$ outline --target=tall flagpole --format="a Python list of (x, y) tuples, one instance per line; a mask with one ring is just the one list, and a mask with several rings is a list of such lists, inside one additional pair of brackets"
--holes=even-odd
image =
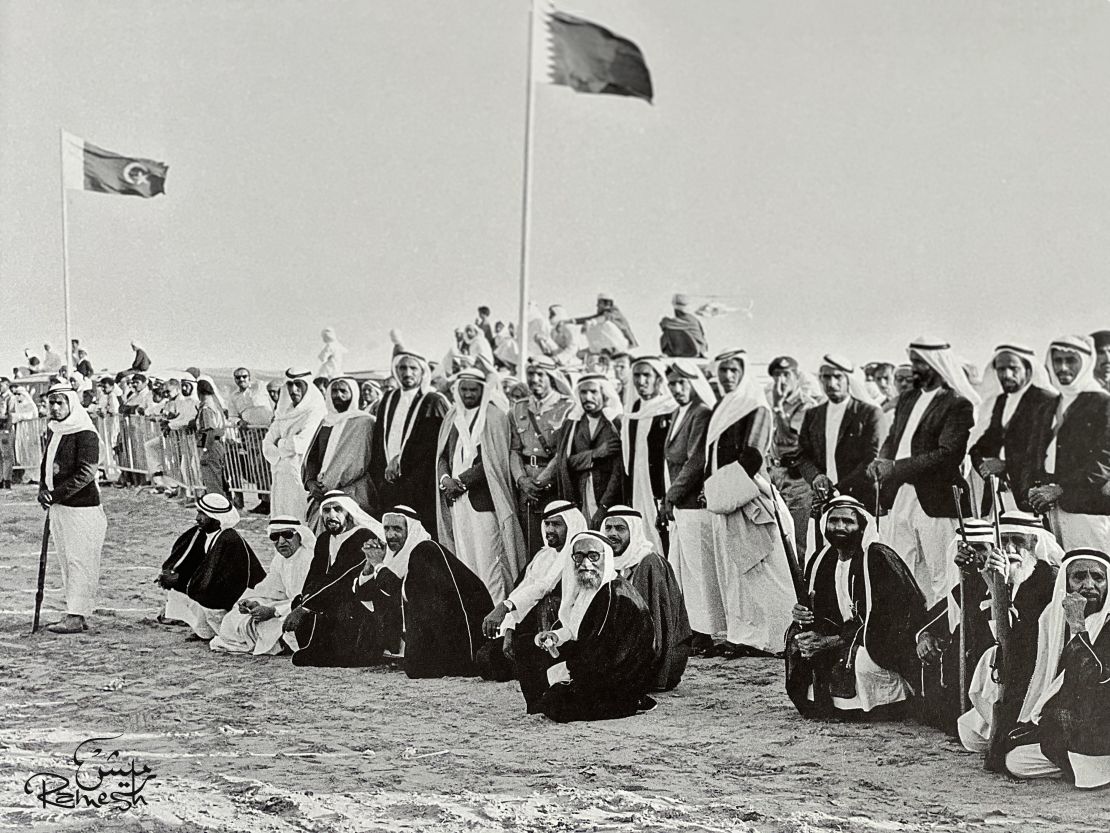
[(62, 224), (63, 248), (63, 287), (65, 340), (63, 345), (65, 360), (65, 365), (71, 373), (76, 369), (73, 365), (71, 332), (70, 289), (68, 262), (68, 225), (67, 194), (65, 176), (65, 132), (60, 128), (59, 132)]
[(530, 0), (526, 110), (526, 120), (522, 188), (523, 192), (520, 249), (519, 317), (517, 332), (518, 354), (517, 374), (522, 379), (526, 367), (528, 355), (529, 248), (531, 227), (531, 191), (535, 96), (535, 87), (533, 75), (536, 16), (535, 0)]

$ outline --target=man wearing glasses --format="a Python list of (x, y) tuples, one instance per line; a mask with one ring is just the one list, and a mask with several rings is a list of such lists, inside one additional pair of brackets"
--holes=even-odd
[[(525, 695), (529, 713), (541, 713), (559, 723), (583, 720), (599, 720), (625, 717), (653, 708), (655, 703), (647, 694), (655, 659), (653, 622), (645, 601), (626, 579), (616, 575), (613, 548), (602, 534), (588, 530), (572, 538), (571, 557), (564, 566), (558, 627), (537, 634), (532, 647), (522, 645), (518, 658), (522, 691)], [(546, 670), (546, 688), (534, 683)]]

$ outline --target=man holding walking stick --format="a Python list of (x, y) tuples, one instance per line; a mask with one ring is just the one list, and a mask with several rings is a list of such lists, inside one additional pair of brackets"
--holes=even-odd
[[(99, 440), (91, 419), (81, 405), (77, 394), (69, 385), (56, 385), (47, 392), (48, 420), (45, 451), (40, 470), (39, 504), (50, 513), (48, 528), (57, 548), (66, 602), (66, 616), (47, 627), (51, 632), (62, 634), (78, 633), (87, 629), (87, 619), (94, 607), (99, 580), (101, 554), (107, 526), (96, 481), (99, 455)], [(45, 571), (40, 569), (39, 600)]]

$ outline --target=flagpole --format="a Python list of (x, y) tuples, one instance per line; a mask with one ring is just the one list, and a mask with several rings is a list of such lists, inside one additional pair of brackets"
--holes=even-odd
[(59, 133), (60, 163), (61, 197), (63, 249), (63, 287), (65, 340), (63, 345), (65, 360), (65, 365), (71, 374), (75, 369), (73, 365), (71, 331), (70, 288), (68, 262), (68, 225), (67, 194), (65, 178), (65, 132), (60, 128)]
[(520, 237), (519, 314), (517, 337), (519, 359), (517, 369), (518, 376), (524, 378), (528, 355), (528, 331), (529, 249), (531, 226), (531, 194), (535, 96), (535, 87), (533, 75), (536, 13), (535, 0), (530, 0), (529, 14), (527, 88), (525, 122), (525, 139), (523, 160), (521, 233)]

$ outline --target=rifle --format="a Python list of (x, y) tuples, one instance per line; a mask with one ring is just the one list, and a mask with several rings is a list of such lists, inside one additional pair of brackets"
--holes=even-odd
[[(992, 666), (992, 676), (998, 687), (998, 696), (993, 706), (990, 737), (983, 767), (989, 771), (1005, 772), (1006, 743), (1009, 733), (1017, 718), (1017, 710), (1008, 701), (1007, 693), (1006, 669), (1010, 656), (1010, 642), (1011, 630), (1010, 613), (1012, 590), (1007, 575), (988, 569), (983, 572), (991, 594), (991, 613), (997, 645)], [(995, 545), (1001, 552), (1000, 517), (1000, 500), (994, 475), (988, 477), (988, 487), (992, 489), (993, 518)]]
[[(967, 626), (968, 622), (966, 591), (964, 572), (962, 566), (958, 566), (960, 607), (959, 636), (958, 642), (959, 658), (959, 695), (960, 715), (968, 709), (968, 687), (969, 689), (967, 662)], [(961, 493), (958, 485), (953, 484), (951, 488), (959, 522), (961, 539), (964, 544), (968, 544), (964, 523), (961, 500)]]

